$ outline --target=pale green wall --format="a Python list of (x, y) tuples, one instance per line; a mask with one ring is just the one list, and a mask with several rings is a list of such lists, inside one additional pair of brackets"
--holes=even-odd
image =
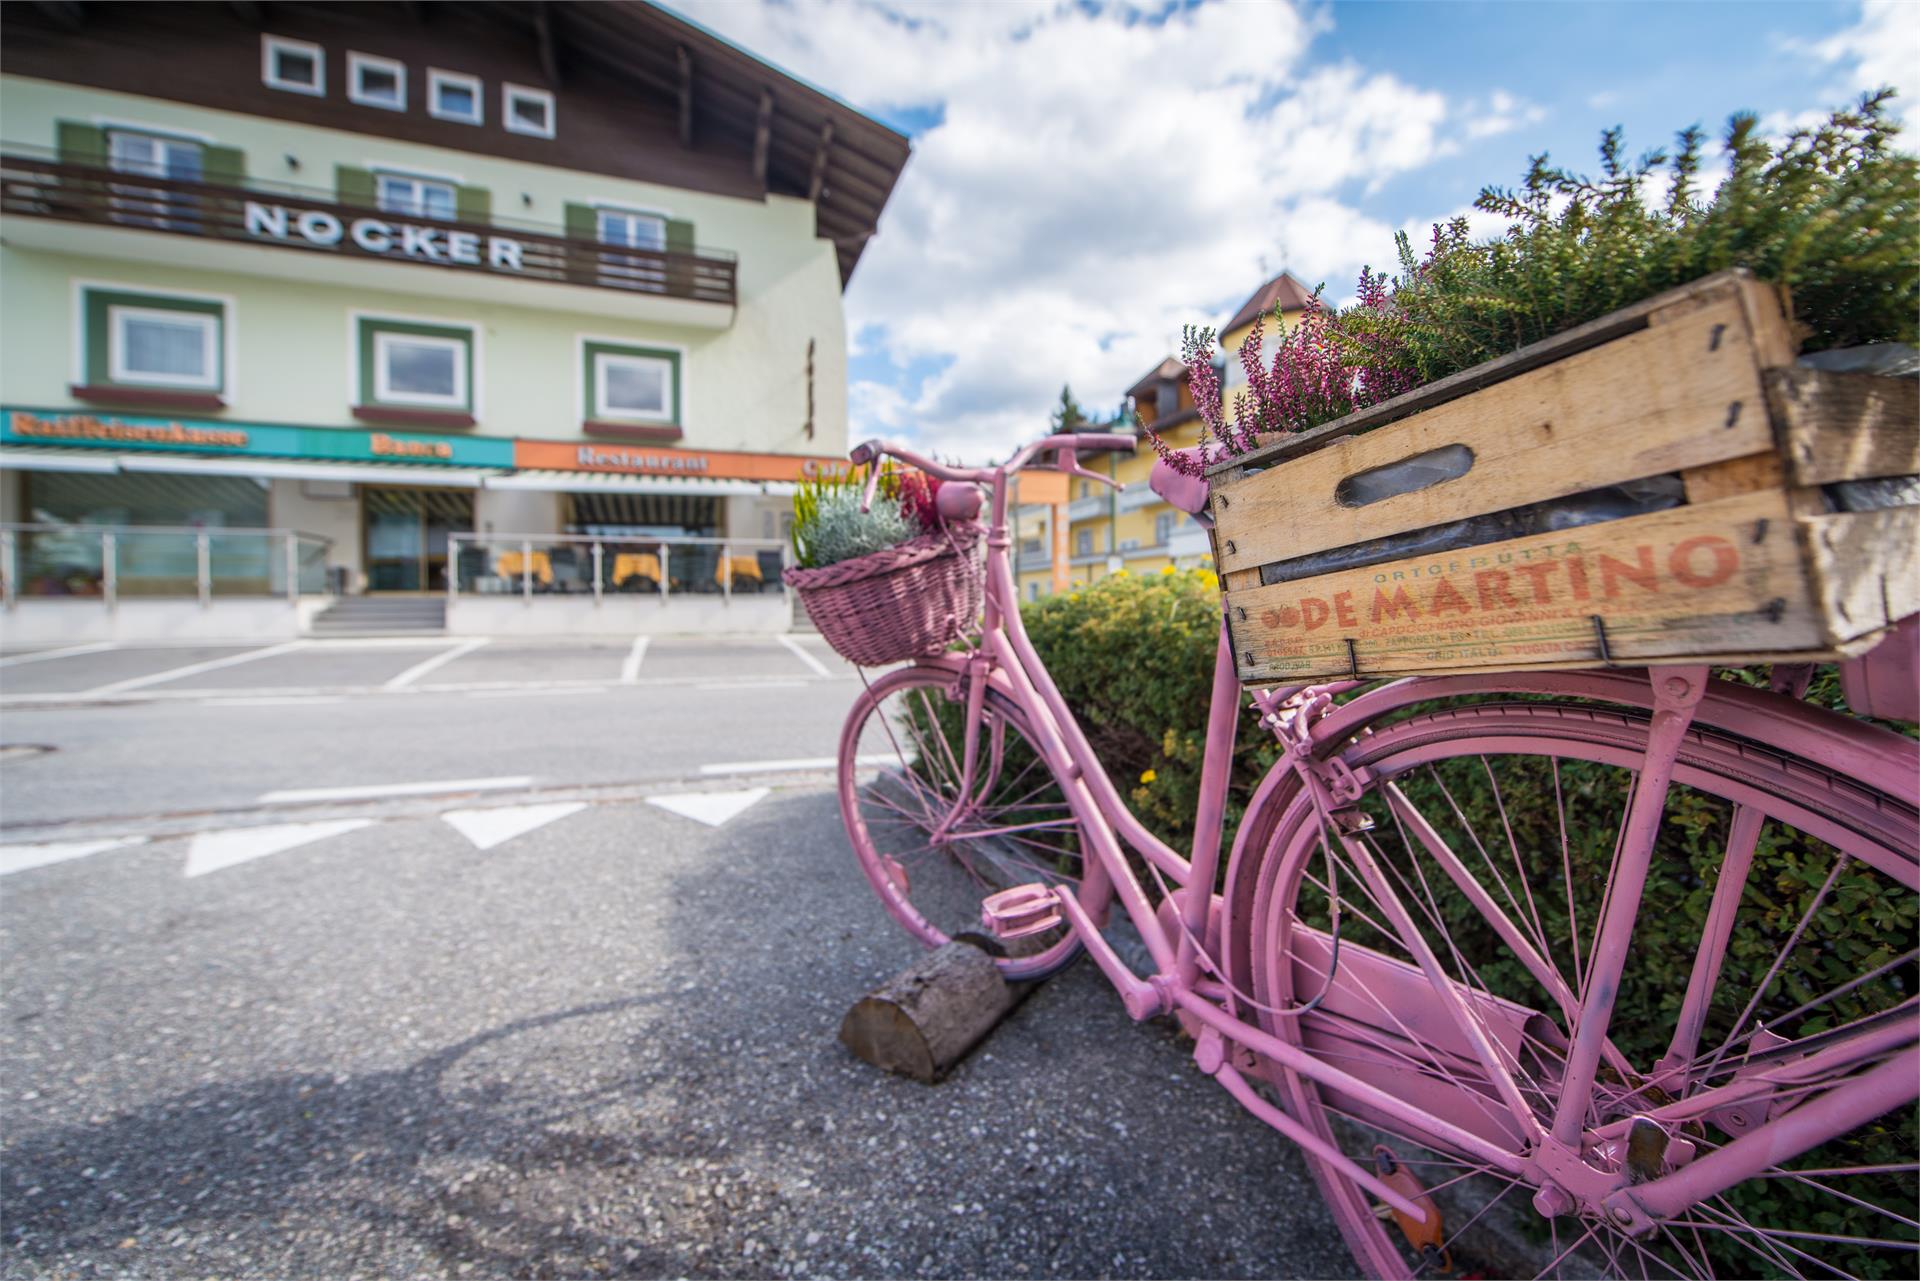
[[(559, 227), (566, 203), (614, 202), (654, 208), (695, 222), (698, 243), (738, 253), (740, 303), (730, 330), (699, 330), (543, 309), (540, 291), (560, 287), (528, 281), (526, 306), (455, 301), (412, 294), (408, 283), (432, 269), (398, 262), (390, 268), (391, 293), (163, 266), (168, 235), (149, 236), (158, 262), (133, 262), (17, 248), (0, 249), (0, 398), (17, 405), (78, 406), (65, 394), (74, 367), (74, 280), (231, 295), (237, 310), (236, 390), (223, 417), (239, 420), (366, 427), (351, 418), (349, 311), (358, 310), (473, 323), (481, 327), (479, 434), (579, 440), (578, 334), (685, 348), (686, 446), (831, 454), (844, 452), (846, 437), (846, 347), (840, 286), (833, 247), (813, 234), (813, 210), (806, 200), (741, 200), (43, 81), (0, 77), (0, 129), (7, 141), (51, 148), (57, 120), (114, 123), (207, 135), (214, 142), (246, 150), (249, 178), (330, 188), (335, 165), (386, 165), (433, 173), (489, 189), (503, 225), (519, 218)], [(800, 434), (806, 413), (805, 355), (808, 338), (815, 340), (815, 439)], [(288, 153), (301, 160), (298, 173), (287, 167)]]

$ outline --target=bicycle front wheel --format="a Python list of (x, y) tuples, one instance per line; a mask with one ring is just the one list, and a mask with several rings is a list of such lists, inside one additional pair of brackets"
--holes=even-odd
[[(1266, 1029), (1519, 1157), (1522, 1131), (1380, 900), (1396, 898), (1540, 1123), (1551, 1130), (1568, 1046), (1590, 993), (1591, 963), (1649, 730), (1646, 716), (1610, 708), (1488, 704), (1420, 715), (1355, 738), (1340, 757), (1372, 780), (1361, 806), (1374, 825), (1356, 839), (1392, 892), (1375, 895), (1353, 856), (1322, 834), (1310, 806), (1297, 795), (1253, 820), (1262, 856), (1250, 878), (1235, 877), (1236, 919), (1246, 922), (1239, 968), (1252, 982)], [(1909, 798), (1880, 793), (1819, 764), (1697, 725), (1683, 739), (1598, 1077), (1584, 1101), (1582, 1162), (1631, 1182), (1670, 1173), (1895, 1058), (1911, 1060), (1920, 821)], [(1372, 1276), (1436, 1275), (1452, 1265), (1504, 1276), (1911, 1276), (1920, 1239), (1914, 1110), (1910, 1103), (1777, 1164), (1635, 1237), (1569, 1200), (1535, 1209), (1536, 1185), (1431, 1142), (1405, 1122), (1270, 1064), (1269, 1077), (1288, 1111), (1366, 1168), (1432, 1196), (1446, 1230), (1433, 1240), (1402, 1229), (1360, 1189), (1321, 1166), (1315, 1172), (1356, 1258)], [(1783, 1082), (1731, 1106), (1688, 1100), (1746, 1076), (1812, 1061), (1832, 1067), (1771, 1073)], [(1621, 1132), (1649, 1113), (1658, 1118), (1651, 1168), (1629, 1167)], [(1330, 908), (1339, 897), (1343, 947), (1330, 985)], [(1329, 997), (1309, 1013), (1287, 1016), (1326, 987)]]
[[(982, 932), (981, 903), (989, 895), (1017, 885), (1040, 883), (1076, 892), (1083, 874), (1084, 836), (1021, 711), (996, 691), (987, 693), (969, 754), (964, 677), (946, 668), (913, 666), (894, 671), (872, 684), (856, 703), (842, 734), (838, 764), (839, 799), (849, 840), (871, 887), (894, 920), (929, 947), (939, 947), (957, 935)], [(1032, 979), (1054, 972), (1076, 956), (1079, 943), (1063, 925), (1011, 943), (997, 963), (1009, 979)]]

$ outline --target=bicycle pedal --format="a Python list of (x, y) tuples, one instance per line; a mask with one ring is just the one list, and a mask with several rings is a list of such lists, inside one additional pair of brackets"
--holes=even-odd
[(1030, 936), (1058, 926), (1061, 922), (1056, 889), (1045, 884), (1031, 883), (1000, 891), (982, 900), (982, 922), (987, 931), (996, 938), (1008, 940)]

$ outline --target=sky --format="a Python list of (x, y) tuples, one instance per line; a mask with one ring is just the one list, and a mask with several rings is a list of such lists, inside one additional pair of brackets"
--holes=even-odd
[(1396, 229), (1422, 239), (1434, 221), (1468, 213), (1481, 186), (1517, 184), (1534, 153), (1589, 172), (1601, 129), (1621, 125), (1635, 155), (1698, 123), (1717, 138), (1731, 113), (1749, 111), (1778, 133), (1885, 83), (1901, 89), (1900, 113), (1920, 125), (1920, 2), (1909, 0), (1778, 3), (1520, 3), (1047, 0), (670, 0), (677, 11), (910, 136), (914, 151), (846, 292), (851, 441), (881, 436), (967, 462), (985, 462), (1042, 433), (1064, 383), (1091, 410), (1117, 409), (1127, 388), (1177, 347), (1183, 325), (1218, 325), (1267, 278), (1285, 268), (1335, 302), (1351, 299), (1360, 267), (1392, 268)]

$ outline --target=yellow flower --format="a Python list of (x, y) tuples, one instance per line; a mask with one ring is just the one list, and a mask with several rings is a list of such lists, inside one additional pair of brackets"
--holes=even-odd
[(1156, 780), (1157, 774), (1155, 770), (1149, 768), (1140, 774), (1140, 782), (1143, 784), (1150, 784)]
[(1161, 575), (1171, 575), (1175, 573), (1176, 569), (1174, 565), (1170, 564), (1160, 570)]

